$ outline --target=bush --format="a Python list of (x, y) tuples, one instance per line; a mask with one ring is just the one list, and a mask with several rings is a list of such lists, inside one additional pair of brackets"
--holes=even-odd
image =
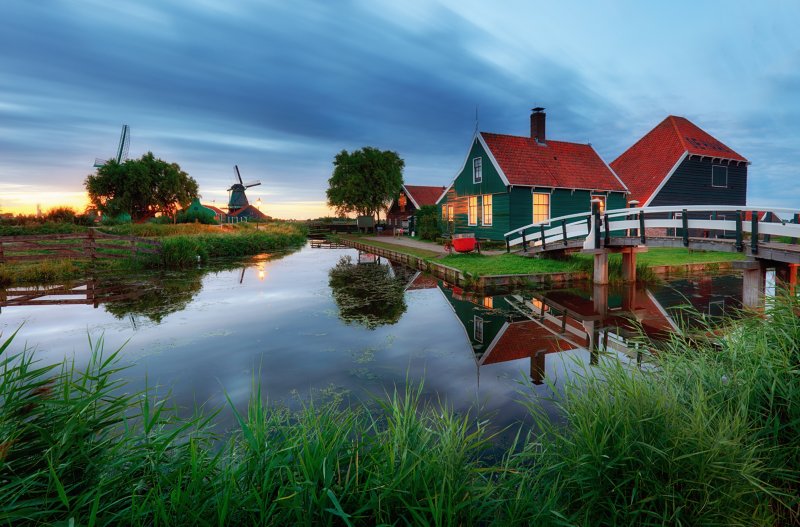
[(64, 206), (56, 207), (51, 209), (45, 214), (44, 219), (49, 222), (60, 223), (75, 223), (76, 213), (72, 208)]
[(417, 233), (422, 239), (434, 241), (441, 236), (441, 232), (438, 209), (435, 205), (423, 205), (415, 215), (415, 219), (417, 227)]

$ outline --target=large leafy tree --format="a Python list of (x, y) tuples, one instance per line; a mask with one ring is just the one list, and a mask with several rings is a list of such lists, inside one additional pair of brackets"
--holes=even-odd
[(148, 152), (139, 159), (128, 160), (121, 164), (111, 159), (95, 173), (88, 176), (84, 183), (91, 202), (99, 211), (112, 216), (127, 213), (135, 220), (147, 217), (159, 212), (174, 218), (178, 207), (185, 207), (198, 196), (198, 183), (175, 163), (169, 163), (153, 156), (152, 152)]
[(350, 152), (343, 150), (333, 160), (334, 170), (329, 182), (327, 193), (328, 205), (336, 209), (338, 214), (356, 213), (365, 216), (371, 216), (385, 208), (392, 198), (397, 196), (403, 183), (403, 175), (404, 161), (394, 151), (383, 151), (373, 147), (366, 147)]

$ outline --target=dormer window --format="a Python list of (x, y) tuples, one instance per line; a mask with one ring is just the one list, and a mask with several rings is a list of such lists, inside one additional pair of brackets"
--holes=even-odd
[(728, 167), (721, 165), (712, 165), (712, 187), (727, 188)]
[(473, 183), (482, 183), (482, 157), (477, 157), (473, 159)]

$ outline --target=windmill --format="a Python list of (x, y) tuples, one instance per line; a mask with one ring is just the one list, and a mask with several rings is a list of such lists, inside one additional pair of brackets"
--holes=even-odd
[(249, 205), (245, 192), (246, 189), (251, 187), (260, 185), (262, 183), (259, 180), (243, 183), (238, 166), (239, 165), (234, 165), (234, 171), (236, 182), (228, 190), (229, 194), (228, 211), (230, 214), (237, 210)]
[[(121, 163), (126, 160), (127, 160), (130, 140), (130, 130), (128, 124), (123, 124), (117, 151), (115, 159), (117, 163)], [(102, 167), (109, 161), (108, 159), (96, 158), (93, 167)]]

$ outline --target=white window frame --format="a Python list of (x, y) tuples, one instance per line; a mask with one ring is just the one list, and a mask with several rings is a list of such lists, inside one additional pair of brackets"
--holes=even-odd
[[(478, 196), (477, 195), (473, 196), (468, 196), (468, 226), (477, 226), (478, 215), (479, 207), (478, 200)], [(474, 209), (475, 213), (473, 217), (473, 206), (472, 208), (473, 199), (475, 204)]]
[(474, 315), (473, 326), (473, 335), (476, 342), (483, 343), (484, 339), (484, 322), (483, 318), (476, 315)]
[[(483, 194), (481, 200), (481, 207), (482, 211), (481, 218), (481, 224), (484, 226), (491, 226), (493, 222), (493, 194)], [(487, 197), (489, 200), (489, 207), (488, 214), (489, 222), (486, 221), (487, 215), (486, 203)]]
[[(712, 165), (711, 184), (712, 188), (728, 188), (728, 166), (722, 165)], [(714, 185), (714, 168), (721, 168), (725, 169), (725, 185)]]
[(552, 199), (551, 201), (552, 194), (549, 192), (538, 192), (532, 191), (532, 217), (533, 223), (537, 223), (536, 218), (536, 195), (547, 195), (547, 216), (546, 220), (550, 220), (551, 216)]
[(477, 157), (473, 158), (473, 184), (477, 184), (482, 182), (482, 156)]

